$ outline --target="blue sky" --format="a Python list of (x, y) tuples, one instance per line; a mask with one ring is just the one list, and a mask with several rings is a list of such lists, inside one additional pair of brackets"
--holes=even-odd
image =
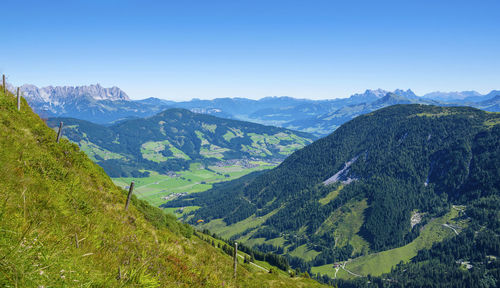
[(320, 99), (344, 97), (369, 89), (412, 89), (419, 95), (435, 90), (446, 91), (475, 90), (484, 93), (500, 88), (500, 1), (405, 1), (276, 1), (268, 0), (228, 1), (206, 0), (166, 1), (86, 0), (42, 1), (5, 0), (0, 4), (3, 28), (0, 50), (0, 73), (8, 74), (8, 80), (15, 85), (30, 83), (40, 86), (55, 85), (84, 85), (99, 83), (104, 86), (118, 86), (135, 99), (154, 97), (176, 100), (196, 98), (286, 96)]

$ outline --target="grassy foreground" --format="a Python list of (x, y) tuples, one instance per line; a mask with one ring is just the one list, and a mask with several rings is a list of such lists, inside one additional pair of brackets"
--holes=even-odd
[(0, 176), (1, 182), (0, 189), (0, 287), (228, 287), (313, 287), (321, 285), (309, 279), (293, 278), (262, 272), (254, 272), (242, 264), (236, 282), (232, 277), (232, 259), (220, 250), (212, 247), (193, 235), (191, 228), (175, 221), (173, 217), (164, 214), (158, 209), (134, 197), (128, 210), (124, 211), (125, 191), (115, 186), (109, 177), (75, 145), (64, 139), (56, 143), (56, 134), (32, 111), (23, 99), (20, 113), (16, 108), (14, 95), (0, 93)]

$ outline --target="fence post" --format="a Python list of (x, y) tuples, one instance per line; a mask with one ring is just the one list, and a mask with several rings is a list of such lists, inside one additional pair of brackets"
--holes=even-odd
[(2, 81), (3, 85), (3, 89), (4, 95), (6, 92), (6, 85), (5, 81), (6, 83), (5, 79), (5, 75), (3, 73), (3, 83)]
[(129, 204), (133, 191), (135, 183), (133, 180), (130, 185), (130, 186), (126, 202), (125, 209), (126, 211), (128, 208)]
[(20, 102), (21, 104), (20, 97), (20, 89), (18, 86), (17, 91), (17, 108), (19, 112), (20, 110)]
[(237, 261), (238, 263), (237, 256), (238, 248), (238, 244), (239, 243), (235, 242), (234, 255), (234, 277), (236, 280), (237, 270)]
[(62, 135), (63, 124), (62, 120), (60, 123), (58, 132), (56, 142), (59, 143), (61, 135)]

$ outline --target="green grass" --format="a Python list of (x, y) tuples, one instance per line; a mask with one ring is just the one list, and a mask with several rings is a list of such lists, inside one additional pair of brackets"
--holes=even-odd
[(82, 151), (86, 152), (87, 155), (94, 161), (96, 161), (96, 155), (100, 157), (105, 160), (112, 159), (122, 159), (125, 157), (124, 156), (117, 153), (112, 152), (102, 148), (90, 142), (82, 140), (79, 144)]
[[(273, 135), (264, 134), (248, 133), (252, 141), (252, 145), (242, 145), (242, 150), (251, 153), (256, 156), (266, 157), (268, 155), (272, 155), (268, 148), (272, 147), (276, 147), (280, 150), (279, 153), (283, 155), (289, 155), (295, 151), (312, 142), (294, 135), (288, 134), (281, 132)], [(281, 141), (288, 141), (293, 139), (295, 142), (294, 144), (290, 144), (284, 145), (280, 144)]]
[(301, 258), (307, 261), (313, 260), (316, 256), (320, 254), (320, 252), (316, 252), (318, 251), (308, 249), (306, 244), (299, 246), (295, 249), (287, 253), (293, 256)]
[(410, 116), (413, 117), (417, 116), (420, 117), (440, 117), (452, 115), (456, 114), (456, 112), (453, 112), (445, 108), (440, 109), (445, 111), (434, 113), (418, 113), (414, 115)]
[(325, 205), (337, 197), (340, 191), (342, 190), (343, 186), (344, 185), (339, 185), (338, 188), (330, 192), (324, 197), (320, 199), (319, 198), (319, 202), (323, 205)]
[(368, 207), (366, 199), (360, 201), (352, 201), (347, 203), (343, 206), (335, 210), (319, 228), (316, 233), (321, 235), (329, 231), (334, 230), (335, 239), (337, 239), (336, 244), (339, 247), (343, 247), (348, 243), (353, 246), (355, 254), (363, 251), (368, 252), (369, 250), (369, 243), (357, 234), (359, 231), (364, 221), (364, 210)]
[[(490, 119), (484, 122), (484, 126), (485, 125), (489, 127), (492, 127), (496, 125), (500, 124), (500, 118), (492, 118), (494, 119)], [(488, 112), (491, 113), (499, 113), (497, 112)]]
[(215, 124), (210, 124), (202, 123), (202, 125), (203, 129), (204, 129), (211, 132), (211, 133), (215, 133), (215, 131), (217, 127), (217, 125)]
[(209, 141), (205, 139), (204, 134), (200, 131), (195, 131), (196, 136), (200, 139), (201, 143), (202, 146), (207, 145), (211, 144), (210, 143)]
[(187, 214), (200, 208), (200, 206), (187, 206), (182, 208), (184, 208), (181, 213), (178, 208), (163, 208), (164, 212), (172, 214), (176, 217), (179, 218), (186, 214)]
[(218, 145), (208, 144), (210, 145), (206, 145), (206, 147), (202, 146), (200, 149), (200, 155), (207, 158), (215, 158), (221, 160), (225, 159), (224, 158), (224, 152), (230, 151), (230, 149), (217, 146)]
[[(213, 184), (238, 178), (252, 172), (262, 170), (273, 168), (275, 165), (268, 163), (252, 168), (246, 168), (241, 166), (235, 165), (227, 167), (218, 167), (212, 166), (208, 167), (213, 171), (208, 170), (198, 163), (194, 163), (190, 165), (190, 169), (186, 171), (177, 172), (178, 177), (173, 177), (156, 173), (158, 172), (150, 171), (150, 177), (138, 178), (127, 177), (119, 178), (112, 178), (115, 184), (123, 188), (128, 187), (133, 180), (135, 183), (135, 194), (138, 198), (146, 200), (154, 206), (158, 206), (166, 202), (163, 197), (176, 193), (196, 193), (205, 191), (211, 188)], [(224, 176), (229, 174), (229, 177)]]
[[(141, 153), (144, 159), (147, 159), (151, 161), (158, 162), (162, 162), (166, 161), (170, 159), (179, 158), (181, 159), (190, 160), (190, 157), (180, 150), (171, 144), (167, 139), (163, 141), (155, 141), (157, 142), (152, 141), (142, 144), (141, 149)], [(168, 157), (163, 156), (160, 152), (166, 149), (171, 151), (173, 155)]]
[[(224, 223), (222, 219), (216, 219), (209, 222), (200, 226), (201, 228), (210, 230), (211, 232), (215, 233), (220, 236), (228, 239), (235, 235), (244, 231), (250, 228), (254, 228), (259, 227), (270, 217), (275, 214), (278, 210), (278, 209), (271, 212), (266, 215), (259, 217), (253, 215), (239, 222), (232, 224), (228, 226)], [(238, 239), (239, 240), (248, 240), (249, 236)], [(253, 243), (248, 244), (253, 246)]]
[[(190, 236), (191, 229), (154, 207), (134, 197), (128, 210), (123, 209), (127, 192), (116, 187), (102, 169), (91, 161), (77, 146), (64, 139), (56, 143), (56, 134), (37, 116), (33, 113), (23, 99), (21, 112), (15, 110), (16, 104), (12, 94), (6, 95), (0, 92), (0, 172), (1, 183), (0, 188), (0, 287), (239, 287), (312, 287), (321, 285), (307, 279), (293, 279), (279, 275), (252, 271), (242, 264), (235, 281), (232, 275), (232, 259), (220, 250), (212, 247), (197, 237)], [(119, 270), (122, 277), (117, 279)]]
[(224, 137), (225, 141), (230, 142), (230, 140), (236, 137), (236, 135), (230, 131), (227, 131), (223, 136), (223, 139)]
[[(452, 208), (449, 213), (439, 218), (434, 219), (429, 222), (420, 233), (418, 237), (410, 243), (401, 247), (359, 257), (352, 260), (345, 267), (354, 273), (364, 276), (368, 275), (379, 276), (390, 271), (392, 267), (400, 263), (401, 261), (406, 262), (415, 256), (419, 250), (431, 248), (433, 243), (439, 242), (447, 238), (455, 235), (451, 229), (442, 226), (442, 224), (449, 223), (458, 225), (453, 219), (458, 216), (458, 211)], [(311, 268), (314, 273), (318, 273), (326, 274), (333, 277), (335, 271), (331, 264)], [(340, 277), (338, 273), (336, 277), (349, 278), (355, 277), (351, 274), (343, 273)]]

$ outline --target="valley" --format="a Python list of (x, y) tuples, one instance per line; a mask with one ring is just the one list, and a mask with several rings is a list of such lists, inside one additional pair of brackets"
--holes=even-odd
[[(490, 197), (497, 202), (495, 178), (489, 178), (496, 168), (499, 114), (482, 112), (478, 109), (421, 105), (394, 105), (356, 118), (343, 125), (332, 134), (319, 140), (307, 133), (193, 113), (182, 109), (170, 109), (148, 118), (130, 120), (107, 126), (70, 118), (51, 118), (46, 122), (56, 131), (59, 122), (65, 123), (63, 137), (75, 143), (96, 163), (112, 176), (114, 184), (126, 191), (134, 180), (136, 198), (163, 209), (161, 215), (172, 215), (195, 227), (197, 237), (230, 254), (229, 242), (236, 241), (246, 246), (237, 256), (248, 264), (247, 269), (253, 273), (276, 271), (282, 277), (292, 274), (311, 275), (325, 283), (342, 283), (370, 277), (406, 279), (406, 275), (398, 275), (400, 267), (416, 265), (441, 245), (462, 245), (479, 241), (495, 242), (488, 235), (493, 227), (478, 231), (478, 213), (491, 213), (479, 203)], [(463, 267), (483, 267), (483, 261), (456, 259)], [(252, 262), (248, 262), (255, 252), (259, 257)], [(457, 237), (469, 237), (458, 244)], [(479, 193), (479, 201), (472, 198), (474, 193)]]
[(1, 2), (4, 42), (0, 47), (0, 288), (37, 287), (130, 288), (500, 288), (500, 49), (499, 0), (471, 1), (158, 1), (46, 1), (18, 0)]
[(471, 218), (471, 212), (478, 199), (497, 198), (498, 167), (499, 113), (487, 113), (473, 108), (445, 107), (422, 105), (395, 105), (358, 117), (343, 125), (333, 133), (292, 154), (278, 167), (264, 173), (247, 175), (233, 181), (217, 184), (205, 192), (173, 199), (162, 206), (167, 209), (178, 209), (182, 207), (197, 207), (180, 218), (200, 229), (206, 229), (224, 238), (238, 241), (262, 251), (286, 256), (295, 267), (332, 278), (349, 279), (370, 276), (384, 277), (400, 264), (410, 265), (443, 243), (453, 243), (457, 237), (470, 237), (473, 228), (479, 234), (477, 223), (484, 218)]
[[(135, 192), (137, 197), (145, 200), (157, 207), (166, 202), (191, 193), (203, 192), (213, 187), (213, 184), (236, 179), (247, 174), (257, 171), (267, 170), (275, 167), (276, 163), (258, 161), (255, 167), (250, 168), (245, 166), (236, 164), (222, 167), (216, 166), (209, 166), (205, 168), (202, 164), (198, 163), (191, 164), (188, 170), (173, 172), (168, 175), (163, 175), (153, 171), (148, 171), (150, 176), (141, 178), (127, 177), (113, 178), (113, 182), (120, 187), (126, 189), (130, 185), (131, 181), (135, 181)], [(183, 214), (192, 211), (185, 209), (183, 213), (177, 213), (177, 209), (169, 209), (164, 210), (175, 214), (180, 217)]]
[(32, 111), (24, 99), (20, 103), (20, 109), (16, 110), (16, 98), (10, 93), (3, 93), (0, 85), (0, 174), (3, 183), (0, 188), (0, 287), (7, 287), (241, 287), (326, 287), (320, 283), (299, 274), (292, 279), (288, 273), (265, 261), (255, 261), (251, 264), (240, 259), (249, 255), (238, 251), (237, 278), (234, 277), (232, 249), (225, 241), (223, 247), (206, 241), (212, 237), (177, 221), (173, 216), (164, 212), (133, 195), (128, 206), (127, 191), (116, 186), (102, 168), (97, 165), (76, 145), (65, 139), (56, 142), (56, 133), (51, 129)]
[[(82, 150), (96, 163), (100, 165), (113, 179), (116, 184), (123, 188), (129, 187), (131, 180), (136, 182), (135, 190), (139, 198), (146, 200), (154, 206), (159, 206), (179, 194), (187, 194), (209, 190), (216, 183), (233, 180), (250, 173), (274, 168), (288, 155), (312, 142), (316, 138), (309, 134), (286, 129), (198, 114), (182, 109), (170, 109), (151, 117), (125, 121), (109, 126), (105, 126), (82, 120), (71, 118), (50, 118), (47, 122), (49, 126), (58, 129), (59, 123), (64, 122), (64, 137), (79, 145)], [(179, 209), (167, 209), (173, 213)]]

